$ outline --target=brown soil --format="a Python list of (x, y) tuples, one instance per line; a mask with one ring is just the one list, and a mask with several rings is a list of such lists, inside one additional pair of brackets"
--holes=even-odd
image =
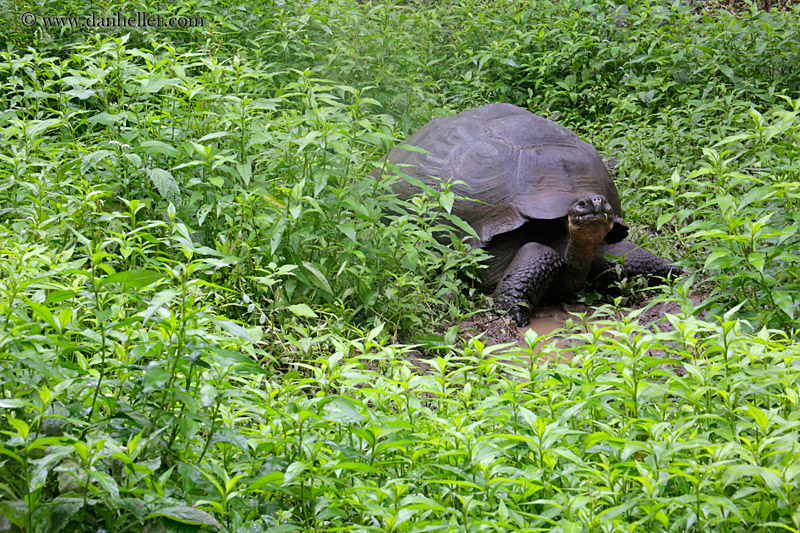
[[(581, 303), (561, 303), (537, 307), (529, 326), (519, 329), (509, 317), (496, 315), (493, 311), (482, 312), (462, 321), (459, 331), (459, 337), (466, 340), (480, 335), (481, 341), (488, 345), (514, 343), (526, 349), (525, 332), (532, 329), (538, 336), (545, 336), (555, 331), (566, 327), (569, 321), (576, 327), (583, 323), (591, 323), (595, 308)], [(659, 324), (661, 331), (671, 331), (673, 326), (663, 320), (666, 314), (678, 314), (681, 310), (675, 301), (657, 304), (639, 314), (639, 322)], [(645, 308), (648, 301), (622, 311), (626, 313)], [(697, 305), (702, 299), (701, 295), (691, 297)]]
[[(512, 357), (514, 363), (523, 366), (529, 365), (531, 353), (525, 337), (526, 331), (531, 330), (536, 334), (529, 339), (535, 343), (532, 355), (540, 365), (546, 361), (567, 360), (571, 359), (575, 348), (572, 334), (588, 331), (592, 323), (601, 318), (591, 318), (597, 308), (580, 303), (560, 303), (537, 307), (529, 326), (518, 329), (510, 318), (487, 311), (471, 316), (461, 322), (458, 337), (465, 341), (477, 336), (485, 345), (512, 344), (505, 353)], [(638, 318), (639, 324), (649, 324), (651, 328), (670, 332), (674, 327), (665, 319), (666, 314), (680, 314), (681, 310), (677, 302), (658, 303), (647, 309), (648, 301), (641, 301), (632, 307), (620, 311), (626, 315), (639, 310)], [(706, 295), (697, 294), (690, 297), (691, 301), (698, 306)], [(674, 368), (678, 373), (683, 373), (683, 368), (678, 365), (666, 365)]]

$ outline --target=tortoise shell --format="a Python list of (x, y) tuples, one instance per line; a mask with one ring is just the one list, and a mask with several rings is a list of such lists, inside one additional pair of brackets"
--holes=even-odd
[[(402, 166), (397, 171), (417, 178), (427, 184), (438, 187), (442, 181), (452, 183), (451, 192), (468, 199), (456, 199), (452, 212), (471, 225), (481, 240), (479, 246), (485, 246), (498, 235), (516, 230), (528, 222), (566, 217), (569, 207), (580, 199), (596, 194), (604, 196), (612, 206), (617, 220), (605, 241), (610, 244), (623, 240), (627, 234), (618, 192), (610, 175), (595, 148), (578, 138), (571, 130), (511, 104), (497, 103), (487, 105), (452, 116), (434, 119), (388, 154), (389, 163)], [(420, 191), (406, 180), (399, 180), (391, 186), (400, 197), (407, 198)], [(417, 146), (428, 153), (403, 149), (402, 145)], [(542, 227), (553, 228), (552, 223)]]

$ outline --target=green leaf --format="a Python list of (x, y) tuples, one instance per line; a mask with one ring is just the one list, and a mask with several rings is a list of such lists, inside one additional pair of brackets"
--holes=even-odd
[(306, 261), (301, 262), (305, 268), (312, 274), (312, 278), (310, 278), (315, 285), (329, 293), (331, 295), (333, 295), (333, 292), (326, 278), (318, 269), (315, 265)]
[(455, 194), (450, 191), (442, 192), (439, 196), (439, 203), (445, 210), (450, 215), (454, 202), (455, 198)]
[(741, 258), (729, 256), (730, 251), (725, 250), (721, 250), (710, 253), (705, 262), (705, 269), (727, 269), (737, 265), (742, 262)]
[(323, 419), (341, 424), (356, 424), (368, 418), (360, 413), (359, 406), (349, 398), (341, 397), (337, 397), (325, 405)]
[(729, 136), (724, 138), (711, 147), (716, 148), (729, 144), (737, 143), (744, 140), (748, 140), (753, 138), (757, 138), (757, 134), (753, 132), (745, 132)]
[(161, 366), (152, 366), (147, 369), (143, 380), (145, 393), (149, 392), (162, 390), (169, 381), (171, 374), (166, 369)]
[(275, 225), (272, 229), (271, 233), (270, 242), (270, 247), (272, 255), (274, 255), (280, 246), (282, 241), (283, 235), (288, 223), (286, 219), (282, 217)]
[(766, 430), (768, 425), (768, 418), (766, 414), (760, 409), (756, 407), (751, 404), (748, 404), (747, 409), (748, 413), (753, 417), (763, 433)]
[(102, 492), (104, 496), (109, 497), (115, 504), (119, 504), (119, 488), (113, 477), (107, 473), (100, 470), (91, 471), (91, 476), (100, 486), (103, 490)]
[(241, 326), (231, 320), (218, 317), (210, 317), (210, 321), (219, 326), (229, 333), (231, 335), (252, 343), (254, 342), (248, 332)]
[(318, 318), (318, 315), (306, 304), (295, 304), (287, 307), (287, 309), (297, 316), (305, 318)]
[(716, 200), (723, 214), (727, 214), (731, 212), (736, 210), (734, 200), (731, 195), (719, 195)]
[(405, 508), (430, 510), (442, 513), (447, 513), (448, 509), (444, 507), (436, 500), (422, 496), (406, 496), (401, 501), (401, 506)]
[(344, 223), (337, 226), (340, 231), (354, 243), (358, 244), (355, 228), (353, 224), (348, 222), (349, 223)]
[(61, 119), (52, 119), (40, 120), (34, 121), (25, 128), (26, 135), (30, 140), (34, 140), (42, 134), (48, 129), (61, 124)]
[(151, 77), (144, 81), (141, 91), (143, 93), (154, 93), (159, 92), (163, 87), (170, 86), (180, 85), (181, 80), (177, 78), (169, 78)]
[[(8, 520), (13, 524), (19, 527), (23, 530), (27, 530), (28, 518), (28, 506), (24, 500), (8, 500), (6, 501), (0, 501), (0, 515)], [(13, 528), (3, 528), (7, 531)]]
[(295, 461), (288, 466), (285, 473), (283, 486), (287, 486), (298, 476), (305, 471), (308, 465), (304, 462), (300, 461)]
[(664, 213), (660, 215), (659, 216), (656, 222), (656, 227), (659, 228), (663, 226), (664, 224), (672, 219), (674, 215), (671, 213)]
[(161, 509), (148, 515), (146, 519), (158, 517), (165, 517), (178, 522), (186, 524), (205, 526), (213, 526), (220, 530), (221, 526), (213, 516), (202, 510), (190, 507), (182, 506), (173, 506)]
[(80, 87), (75, 87), (64, 94), (76, 97), (81, 100), (85, 100), (92, 96), (96, 94), (96, 91)]
[(45, 305), (39, 304), (30, 300), (26, 299), (29, 306), (33, 312), (35, 316), (43, 320), (52, 328), (56, 330), (60, 330), (59, 329), (51, 312)]
[(90, 169), (96, 167), (98, 162), (108, 157), (115, 156), (115, 153), (110, 150), (102, 149), (91, 153), (83, 157), (81, 161), (81, 171), (86, 172)]
[(66, 446), (58, 447), (54, 446), (53, 449), (40, 459), (30, 461), (36, 466), (32, 470), (28, 483), (28, 488), (29, 492), (33, 492), (37, 490), (45, 484), (48, 474), (58, 461), (72, 452), (71, 448)]
[(247, 355), (220, 347), (215, 345), (211, 350), (210, 355), (216, 362), (225, 367), (235, 367), (239, 370), (244, 370), (249, 373), (260, 374), (265, 374), (266, 370)]
[(124, 118), (121, 114), (112, 114), (104, 111), (87, 119), (87, 123), (92, 124), (100, 124), (104, 126), (109, 126), (115, 124), (120, 121)]
[(282, 210), (286, 208), (286, 206), (284, 202), (271, 194), (266, 193), (261, 196), (271, 205), (277, 209), (281, 209)]
[(155, 140), (148, 140), (142, 142), (139, 146), (149, 153), (154, 154), (159, 154), (173, 157), (177, 157), (180, 153), (177, 149), (170, 145), (161, 141)]
[(773, 297), (780, 310), (787, 315), (790, 319), (795, 320), (797, 309), (795, 303), (796, 296), (793, 296), (790, 292), (775, 290), (773, 293)]
[(475, 230), (469, 224), (459, 217), (455, 215), (449, 214), (445, 216), (447, 221), (453, 224), (458, 228), (462, 230), (464, 234), (473, 238), (477, 240), (481, 240)]
[(200, 138), (195, 142), (202, 143), (206, 141), (221, 138), (230, 135), (230, 132), (225, 132), (219, 131), (221, 132), (216, 132), (210, 133)]
[(294, 139), (291, 141), (300, 146), (297, 151), (298, 154), (304, 150), (309, 144), (313, 143), (316, 139), (322, 135), (322, 133), (316, 130), (312, 130), (307, 133), (303, 138), (299, 139)]
[(252, 175), (252, 166), (248, 163), (237, 163), (236, 168), (237, 172), (246, 186), (250, 184), (251, 179)]
[(151, 301), (143, 316), (143, 323), (145, 323), (162, 307), (170, 303), (179, 293), (179, 292), (173, 289), (167, 289), (156, 294)]
[(7, 419), (10, 425), (14, 427), (14, 428), (24, 441), (26, 439), (29, 433), (30, 429), (29, 425), (24, 421), (20, 419), (13, 417), (9, 416)]
[(582, 528), (580, 523), (567, 520), (561, 520), (560, 522), (561, 530), (565, 533), (577, 533), (581, 532)]
[(321, 470), (342, 470), (346, 471), (370, 473), (376, 474), (380, 474), (384, 471), (382, 470), (364, 463), (345, 461), (341, 462), (336, 461), (328, 463), (320, 467)]
[(124, 153), (123, 158), (129, 162), (134, 167), (138, 169), (142, 167), (143, 160), (139, 155), (132, 153)]
[(248, 490), (257, 490), (265, 486), (274, 486), (278, 487), (284, 484), (284, 473), (279, 471), (274, 471), (259, 478), (254, 481), (248, 488)]
[(46, 505), (47, 510), (50, 517), (50, 533), (57, 533), (70, 524), (74, 528), (76, 523), (70, 522), (76, 517), (77, 513), (84, 505), (84, 499), (79, 497), (66, 497), (58, 496), (53, 501)]
[(118, 283), (138, 289), (148, 286), (165, 277), (165, 274), (153, 271), (145, 270), (121, 271), (106, 277), (100, 283), (101, 286), (112, 283)]
[(425, 154), (431, 153), (430, 152), (424, 149), (417, 146), (408, 144), (407, 143), (403, 143), (398, 145), (395, 147), (401, 149), (406, 150), (412, 152), (417, 152)]
[(161, 195), (163, 197), (174, 204), (179, 205), (181, 201), (181, 192), (178, 184), (171, 172), (160, 168), (146, 169), (146, 172), (151, 181)]

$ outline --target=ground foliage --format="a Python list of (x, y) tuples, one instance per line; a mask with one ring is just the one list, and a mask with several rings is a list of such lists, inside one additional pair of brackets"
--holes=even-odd
[[(4, 3), (0, 32), (0, 466), (0, 530), (23, 531), (595, 531), (800, 531), (797, 310), (800, 87), (797, 8), (767, 11), (742, 2), (732, 10), (672, 2), (404, 2), (288, 1), (256, 3), (188, 1), (165, 5), (126, 2), (107, 12), (203, 16), (205, 27), (181, 30), (25, 28), (20, 15), (84, 15), (104, 8), (79, 2)], [(404, 205), (391, 197), (381, 154), (429, 119), (493, 101), (513, 102), (571, 127), (616, 162), (617, 179), (636, 240), (684, 265), (689, 276), (657, 297), (682, 309), (655, 330), (609, 305), (606, 320), (575, 328), (576, 359), (539, 366), (475, 339), (456, 348), (453, 328), (420, 358), (399, 341), (430, 333), (433, 324), (467, 315), (482, 303), (469, 284), (481, 256), (454, 237), (447, 247), (430, 236), (449, 227), (453, 194), (432, 192)], [(699, 287), (711, 296), (698, 307), (688, 295)]]

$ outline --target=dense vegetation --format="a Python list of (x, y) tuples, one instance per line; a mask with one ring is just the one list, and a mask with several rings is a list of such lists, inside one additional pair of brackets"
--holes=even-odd
[[(539, 1), (385, 2), (330, 1), (121, 3), (108, 13), (205, 17), (205, 26), (188, 29), (45, 28), (41, 16), (91, 14), (97, 6), (44, 0), (31, 9), (40, 22), (25, 28), (19, 3), (5, 4), (0, 36), (0, 531), (126, 531), (800, 531), (800, 348), (797, 342), (800, 257), (800, 28), (797, 9), (762, 11), (752, 3), (734, 10), (664, 1)], [(430, 235), (448, 226), (452, 194), (431, 192), (395, 211), (380, 157), (390, 146), (432, 118), (493, 101), (508, 101), (569, 126), (617, 162), (617, 181), (636, 240), (684, 265), (687, 277), (648, 296), (681, 309), (653, 327), (620, 310), (620, 297), (596, 312), (607, 319), (574, 326), (575, 359), (539, 365), (508, 348), (432, 334), (488, 304), (469, 286), (481, 256), (456, 239), (445, 248)], [(422, 355), (407, 344), (418, 337), (429, 343)]]

